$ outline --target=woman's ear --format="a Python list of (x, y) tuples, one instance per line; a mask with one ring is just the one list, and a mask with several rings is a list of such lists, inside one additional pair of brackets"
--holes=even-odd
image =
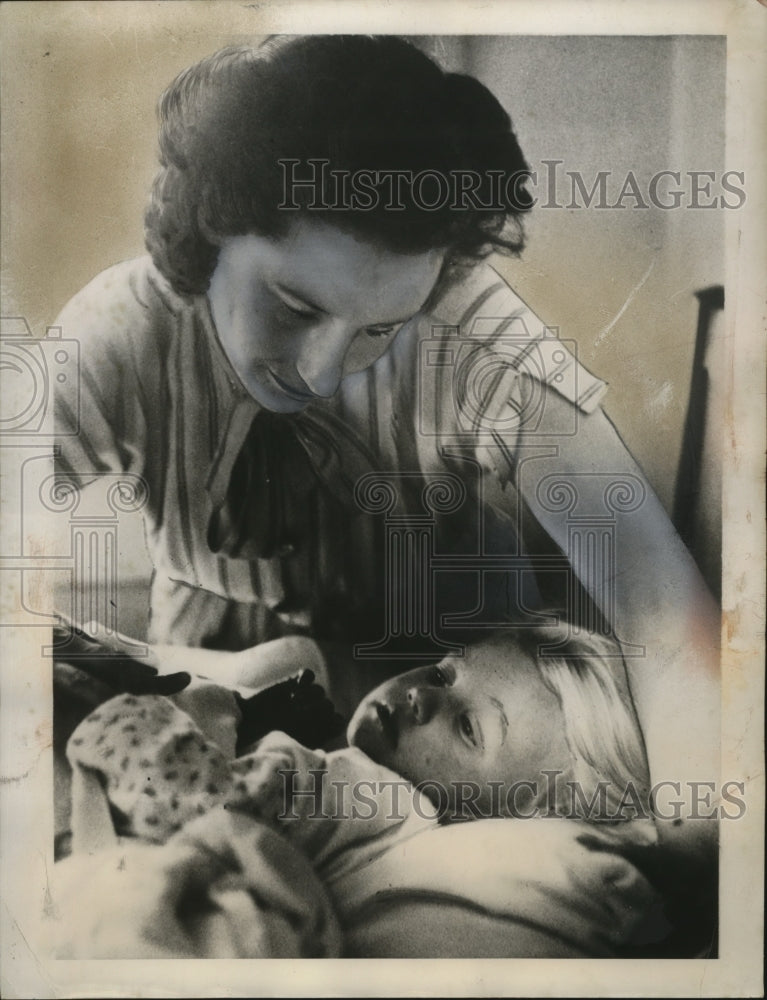
[(197, 209), (197, 225), (200, 232), (208, 243), (215, 247), (220, 248), (226, 237), (219, 233), (209, 225), (203, 211), (202, 206)]

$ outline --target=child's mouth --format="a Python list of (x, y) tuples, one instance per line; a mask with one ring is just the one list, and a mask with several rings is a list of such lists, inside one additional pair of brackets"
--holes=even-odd
[(391, 710), (387, 705), (380, 703), (376, 703), (375, 706), (376, 713), (384, 736), (392, 748), (396, 748), (398, 740), (398, 733), (394, 715)]

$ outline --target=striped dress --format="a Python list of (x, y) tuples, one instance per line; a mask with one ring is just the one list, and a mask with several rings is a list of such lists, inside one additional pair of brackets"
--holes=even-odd
[(81, 364), (78, 394), (68, 382), (57, 393), (58, 475), (82, 485), (104, 473), (131, 473), (143, 477), (148, 498), (144, 511), (148, 549), (153, 563), (150, 640), (236, 649), (291, 632), (358, 642), (370, 648), (395, 632), (423, 638), (481, 607), (486, 624), (509, 615), (508, 605), (536, 604), (537, 592), (531, 573), (513, 577), (525, 581), (510, 597), (509, 572), (479, 574), (483, 558), (523, 557), (518, 497), (514, 488), (515, 455), (532, 436), (548, 391), (555, 390), (586, 413), (596, 409), (607, 386), (587, 372), (487, 263), (478, 265), (447, 287), (437, 301), (400, 331), (389, 351), (371, 368), (345, 379), (334, 399), (318, 401), (283, 425), (298, 438), (312, 468), (303, 493), (293, 487), (292, 468), (280, 468), (279, 453), (265, 472), (255, 450), (247, 470), (249, 487), (235, 500), (246, 517), (258, 515), (263, 496), (285, 497), (292, 523), (277, 545), (256, 551), (246, 543), (233, 553), (216, 541), (216, 514), (231, 496), (234, 470), (261, 408), (245, 391), (219, 343), (206, 297), (182, 298), (174, 293), (146, 256), (108, 268), (74, 297), (55, 322), (65, 337), (79, 340)]

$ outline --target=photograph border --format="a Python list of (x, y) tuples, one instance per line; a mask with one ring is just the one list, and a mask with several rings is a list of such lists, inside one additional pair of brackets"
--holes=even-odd
[[(758, 0), (678, 0), (672, 6), (649, 0), (514, 0), (482, 2), (439, 0), (375, 3), (354, 0), (235, 3), (213, 0), (210, 6), (251, 12), (253, 34), (316, 33), (575, 35), (727, 35), (726, 168), (745, 172), (746, 210), (726, 213), (726, 287), (727, 399), (723, 480), (722, 659), (722, 777), (744, 782), (748, 807), (740, 821), (721, 824), (719, 959), (569, 960), (552, 975), (551, 959), (399, 960), (205, 961), (56, 961), (50, 957), (52, 843), (50, 790), (52, 786), (50, 661), (40, 656), (46, 629), (0, 627), (2, 794), (0, 860), (4, 902), (2, 924), (2, 993), (6, 997), (257, 996), (720, 996), (762, 996), (764, 833), (764, 636), (765, 614), (764, 450), (765, 442), (765, 276), (767, 266), (767, 7)], [(0, 10), (0, 42), (6, 74), (22, 71), (17, 54), (5, 48), (6, 28), (20, 17), (37, 22), (44, 35), (49, 3), (5, 3)], [(8, 537), (8, 519), (20, 516), (17, 490), (5, 483), (3, 503), (3, 537)], [(112, 5), (118, 17), (149, 18), (156, 5), (131, 1)], [(0, 598), (4, 609), (16, 607), (20, 598), (4, 583)], [(170, 0), (180, 19), (197, 6), (189, 0)], [(4, 284), (13, 285), (14, 262), (4, 260)], [(12, 226), (15, 213), (35, 209), (24, 203), (7, 212)], [(97, 15), (103, 4), (97, 2), (83, 5)], [(14, 152), (2, 145), (4, 165)]]

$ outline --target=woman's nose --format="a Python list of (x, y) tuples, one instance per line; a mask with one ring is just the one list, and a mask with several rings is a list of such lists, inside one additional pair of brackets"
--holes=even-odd
[(340, 324), (322, 324), (308, 332), (303, 339), (296, 367), (300, 377), (314, 395), (325, 398), (333, 396), (338, 388), (344, 373), (344, 362), (354, 334)]
[(413, 686), (407, 692), (407, 701), (414, 720), (418, 725), (422, 725), (428, 722), (433, 713), (435, 696), (434, 692), (430, 689)]

